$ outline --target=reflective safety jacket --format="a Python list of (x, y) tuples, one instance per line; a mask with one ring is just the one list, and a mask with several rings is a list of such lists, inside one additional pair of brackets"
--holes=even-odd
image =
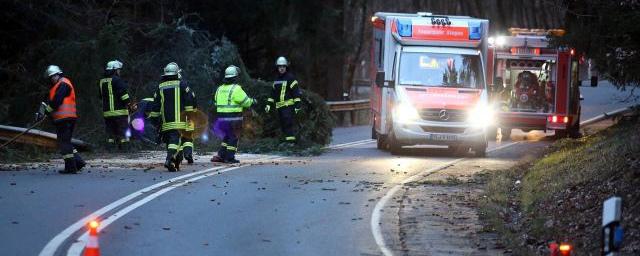
[(187, 113), (195, 111), (195, 98), (194, 98), (191, 90), (184, 81), (177, 80), (174, 76), (173, 78), (165, 78), (163, 82), (159, 85), (158, 89), (154, 94), (154, 102), (152, 110), (148, 117), (160, 117), (161, 126), (160, 131), (162, 132), (170, 130), (183, 130), (187, 129)]
[(119, 76), (115, 75), (111, 75), (104, 78), (99, 81), (100, 94), (102, 101), (103, 117), (129, 116), (128, 106), (130, 101), (128, 91), (127, 84)]
[(298, 82), (295, 78), (289, 71), (279, 76), (273, 83), (271, 96), (266, 100), (271, 104), (275, 104), (276, 109), (284, 107), (293, 106), (296, 108), (300, 108), (301, 94), (298, 84)]
[(235, 120), (242, 120), (242, 113), (243, 109), (251, 106), (255, 101), (247, 95), (240, 85), (236, 84), (222, 84), (217, 88), (214, 96), (214, 100), (216, 109), (216, 116), (218, 120), (232, 121)]
[(76, 119), (77, 117), (76, 103), (75, 92), (74, 88), (70, 80), (62, 76), (55, 85), (50, 89), (48, 97), (48, 101), (46, 111), (51, 114), (51, 116), (54, 122), (65, 119)]

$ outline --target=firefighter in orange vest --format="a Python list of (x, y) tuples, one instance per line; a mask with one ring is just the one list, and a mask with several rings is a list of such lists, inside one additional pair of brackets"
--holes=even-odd
[(56, 128), (57, 140), (58, 146), (65, 163), (65, 169), (58, 172), (64, 174), (74, 174), (84, 167), (85, 163), (71, 143), (72, 136), (76, 121), (78, 117), (76, 107), (76, 100), (75, 91), (73, 85), (69, 79), (63, 76), (63, 72), (58, 66), (50, 65), (47, 69), (45, 74), (50, 79), (52, 86), (50, 89), (47, 100), (42, 102), (39, 110), (36, 116), (37, 121), (41, 121), (47, 113), (51, 118)]

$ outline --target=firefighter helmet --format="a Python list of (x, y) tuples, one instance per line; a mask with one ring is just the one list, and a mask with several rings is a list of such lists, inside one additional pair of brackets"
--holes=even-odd
[(55, 65), (49, 65), (46, 70), (45, 75), (46, 77), (50, 77), (57, 74), (61, 74), (63, 73), (59, 66)]
[(288, 66), (289, 64), (288, 60), (283, 56), (281, 56), (277, 58), (276, 62), (276, 66)]
[(239, 68), (233, 65), (231, 65), (225, 69), (225, 78), (231, 78), (236, 77), (238, 76), (240, 72), (239, 73)]
[(163, 76), (169, 76), (178, 75), (181, 71), (181, 70), (178, 65), (174, 62), (170, 62), (172, 63), (167, 64), (164, 69), (164, 73)]
[(114, 61), (110, 61), (107, 63), (106, 70), (114, 70), (121, 69), (123, 67), (123, 63), (117, 60), (112, 60)]

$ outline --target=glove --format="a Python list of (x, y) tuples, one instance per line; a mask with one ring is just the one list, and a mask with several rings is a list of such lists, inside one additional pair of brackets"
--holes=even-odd
[(270, 105), (266, 105), (264, 111), (265, 109), (265, 113), (269, 113), (271, 108)]
[(39, 107), (38, 112), (37, 112), (35, 117), (35, 121), (38, 122), (45, 118), (45, 112), (46, 106), (44, 102), (42, 102)]

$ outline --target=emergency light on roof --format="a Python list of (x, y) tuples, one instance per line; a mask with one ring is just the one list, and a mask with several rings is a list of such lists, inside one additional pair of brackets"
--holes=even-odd
[(399, 19), (397, 20), (397, 24), (398, 34), (402, 37), (412, 37), (412, 24), (411, 20), (405, 19)]

